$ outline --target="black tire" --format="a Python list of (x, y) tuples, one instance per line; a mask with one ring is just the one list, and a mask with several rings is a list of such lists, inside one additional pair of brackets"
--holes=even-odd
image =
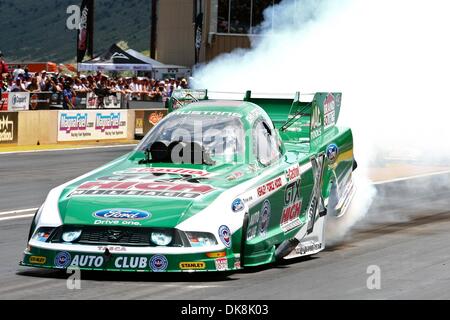
[(358, 165), (356, 160), (353, 160), (353, 171), (355, 171), (358, 167)]

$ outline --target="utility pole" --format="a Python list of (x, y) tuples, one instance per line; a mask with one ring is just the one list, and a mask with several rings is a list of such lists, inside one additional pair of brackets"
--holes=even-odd
[(152, 59), (156, 59), (156, 53), (157, 29), (157, 0), (151, 0), (151, 11), (150, 32), (150, 56)]

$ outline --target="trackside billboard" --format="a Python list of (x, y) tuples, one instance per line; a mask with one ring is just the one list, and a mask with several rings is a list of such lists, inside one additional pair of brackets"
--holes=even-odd
[(81, 110), (77, 111), (58, 111), (58, 142), (101, 140), (126, 139), (128, 130), (128, 118), (127, 111), (115, 111), (99, 110), (95, 111), (85, 110)]

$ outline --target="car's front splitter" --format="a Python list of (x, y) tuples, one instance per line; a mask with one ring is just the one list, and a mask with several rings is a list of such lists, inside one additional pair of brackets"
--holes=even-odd
[(108, 252), (100, 254), (70, 251), (61, 251), (37, 248), (29, 248), (24, 254), (23, 261), (19, 264), (23, 266), (62, 270), (70, 268), (78, 268), (81, 270), (104, 271), (148, 272), (190, 272), (213, 271), (233, 271), (241, 269), (240, 256), (234, 253), (229, 249), (219, 252), (211, 252), (184, 254), (151, 254), (145, 255), (127, 254), (125, 247), (117, 248), (117, 252)]

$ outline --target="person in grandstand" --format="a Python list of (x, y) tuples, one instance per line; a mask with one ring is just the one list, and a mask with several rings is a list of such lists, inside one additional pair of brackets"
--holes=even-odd
[(7, 82), (7, 78), (9, 74), (8, 66), (5, 61), (3, 55), (3, 54), (0, 50), (0, 97), (2, 93), (2, 92), (7, 91), (7, 86), (8, 88)]

